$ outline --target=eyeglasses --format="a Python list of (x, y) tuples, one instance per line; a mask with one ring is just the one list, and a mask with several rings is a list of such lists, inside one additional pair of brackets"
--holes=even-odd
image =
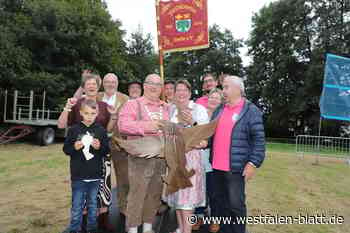
[(163, 83), (157, 83), (149, 81), (145, 82), (144, 83), (146, 84), (159, 87), (163, 86)]

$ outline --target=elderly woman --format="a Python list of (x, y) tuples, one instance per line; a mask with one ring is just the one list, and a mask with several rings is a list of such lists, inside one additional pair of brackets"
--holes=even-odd
[[(189, 170), (193, 169), (196, 173), (190, 179), (193, 186), (188, 188), (182, 189), (165, 197), (164, 195), (163, 200), (171, 207), (175, 208), (179, 227), (175, 232), (187, 233), (191, 233), (191, 226), (187, 219), (193, 214), (194, 209), (197, 207), (205, 206), (206, 199), (205, 190), (205, 173), (202, 165), (200, 147), (204, 147), (208, 144), (206, 142), (202, 142), (197, 148), (193, 148), (190, 152), (186, 153), (186, 168)], [(189, 82), (185, 80), (179, 80), (175, 86), (175, 103), (170, 110), (171, 122), (178, 123), (184, 127), (191, 127), (197, 124), (204, 124), (209, 122), (209, 118), (206, 109), (202, 106), (191, 101), (190, 102), (191, 94), (191, 86)]]
[[(82, 98), (78, 99), (73, 97), (68, 99), (63, 112), (61, 114), (58, 120), (58, 128), (66, 128), (81, 121), (81, 117), (79, 112), (80, 106), (84, 99), (91, 99), (97, 102), (99, 110), (99, 112), (95, 122), (106, 128), (108, 132), (111, 132), (116, 122), (116, 118), (117, 110), (112, 106), (110, 106), (104, 102), (98, 100), (98, 91), (100, 87), (101, 83), (101, 79), (99, 75), (94, 74), (90, 73), (83, 73), (83, 76), (81, 85), (82, 89), (85, 94)], [(99, 216), (98, 220), (99, 224), (99, 228), (110, 228), (108, 222), (108, 208), (111, 203), (111, 182), (110, 178), (111, 172), (111, 163), (109, 158), (103, 161), (104, 166), (103, 169), (103, 179), (101, 182), (100, 189), (98, 194), (99, 212)]]

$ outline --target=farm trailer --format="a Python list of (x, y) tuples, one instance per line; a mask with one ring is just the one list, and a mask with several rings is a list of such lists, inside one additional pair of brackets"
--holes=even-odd
[[(34, 91), (30, 91), (30, 95), (28, 96), (21, 95), (19, 91), (15, 90), (13, 93), (13, 102), (11, 105), (9, 102), (11, 94), (9, 94), (8, 90), (4, 90), (4, 104), (3, 121), (9, 125), (10, 127), (0, 135), (0, 145), (8, 142), (15, 141), (28, 135), (35, 135), (36, 141), (41, 146), (52, 144), (57, 136), (64, 136), (64, 130), (58, 130), (57, 125), (57, 121), (60, 111), (53, 111), (46, 108), (46, 92), (44, 91), (42, 95), (35, 95)], [(36, 107), (41, 104), (40, 108)], [(12, 105), (12, 110), (9, 109)]]

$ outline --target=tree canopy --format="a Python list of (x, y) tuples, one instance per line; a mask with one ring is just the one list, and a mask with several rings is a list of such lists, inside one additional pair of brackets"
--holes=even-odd
[(252, 29), (247, 44), (249, 48), (249, 54), (252, 58), (252, 62), (247, 68), (248, 95), (252, 100), (260, 105), (266, 114), (268, 131), (272, 135), (289, 136), (288, 129), (295, 129), (298, 133), (303, 132), (305, 126), (312, 127), (316, 134), (319, 118), (319, 102), (322, 86), (325, 53), (329, 52), (349, 55), (349, 20), (345, 18), (349, 13), (350, 7), (345, 0), (330, 1), (326, 0), (279, 0), (264, 7), (252, 17)]
[(0, 50), (0, 66), (1, 86), (8, 88), (19, 88), (23, 91), (29, 90), (40, 91), (44, 89), (49, 93), (49, 100), (53, 103), (59, 99), (73, 93), (80, 81), (81, 70), (89, 68), (101, 73), (114, 72), (122, 76), (128, 73), (126, 59), (126, 44), (122, 39), (124, 32), (120, 29), (121, 22), (112, 20), (103, 1), (91, 0), (60, 0), (56, 1), (46, 0), (39, 1), (35, 0), (0, 0), (0, 28), (2, 32), (0, 36)]
[(240, 39), (235, 39), (231, 31), (225, 29), (221, 29), (218, 25), (214, 25), (209, 28), (210, 47), (206, 49), (196, 50), (167, 54), (165, 57), (165, 74), (166, 78), (176, 80), (182, 78), (188, 79), (192, 84), (196, 90), (201, 90), (201, 86), (200, 77), (206, 73), (212, 73), (219, 76), (222, 73), (233, 74), (243, 76), (244, 72), (241, 55), (239, 50), (243, 45), (243, 41)]

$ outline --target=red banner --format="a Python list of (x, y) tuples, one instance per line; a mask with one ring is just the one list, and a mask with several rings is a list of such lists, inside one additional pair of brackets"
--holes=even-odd
[(164, 52), (184, 51), (189, 50), (205, 48), (209, 47), (208, 19), (207, 6), (207, 0), (171, 0), (165, 1), (159, 0), (157, 10), (158, 14), (157, 18), (158, 22), (159, 44), (160, 49)]

